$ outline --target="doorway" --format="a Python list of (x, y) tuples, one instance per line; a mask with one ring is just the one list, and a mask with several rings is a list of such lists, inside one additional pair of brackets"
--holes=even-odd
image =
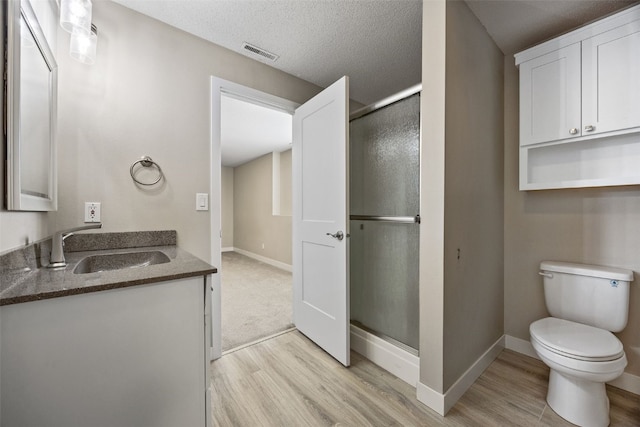
[(222, 222), (222, 257), (221, 264), (222, 308), (222, 354), (275, 335), (293, 327), (292, 302), (291, 243), (291, 158), (292, 116), (288, 113), (223, 93), (221, 100)]
[[(212, 77), (211, 82), (211, 106), (212, 116), (211, 139), (211, 253), (211, 263), (219, 267), (221, 274), (214, 275), (212, 283), (212, 340), (211, 358), (216, 359), (222, 355), (222, 331), (224, 327), (222, 313), (226, 310), (222, 305), (223, 282), (225, 275), (224, 266), (234, 266), (223, 259), (223, 248), (227, 250), (232, 249), (236, 260), (235, 266), (252, 264), (258, 267), (272, 270), (277, 277), (278, 268), (286, 270), (288, 264), (281, 252), (287, 249), (273, 247), (278, 239), (278, 235), (282, 236), (282, 226), (286, 230), (287, 216), (282, 202), (286, 197), (281, 189), (283, 180), (280, 173), (280, 165), (286, 162), (286, 154), (282, 155), (281, 151), (287, 151), (289, 147), (280, 145), (264, 154), (254, 154), (258, 168), (267, 166), (272, 174), (269, 195), (262, 204), (268, 206), (268, 215), (262, 215), (263, 219), (268, 216), (278, 224), (261, 224), (262, 232), (255, 227), (261, 220), (256, 218), (253, 207), (240, 207), (241, 214), (254, 218), (242, 218), (245, 223), (242, 231), (246, 236), (237, 236), (233, 233), (232, 243), (239, 239), (241, 243), (229, 245), (229, 229), (224, 231), (222, 218), (225, 204), (222, 198), (222, 184), (224, 175), (229, 175), (229, 170), (223, 167), (222, 155), (223, 149), (221, 142), (224, 131), (224, 104), (244, 105), (272, 111), (291, 116), (297, 106), (296, 103), (224, 80)], [(259, 121), (244, 118), (243, 127), (259, 131), (263, 128)], [(246, 169), (254, 170), (236, 174), (245, 179), (255, 173), (255, 165), (249, 165)], [(265, 191), (259, 191), (247, 197), (247, 199), (265, 198)], [(290, 236), (279, 239), (290, 244), (291, 227), (289, 218), (288, 224)], [(243, 314), (234, 312), (233, 316), (242, 319)], [(252, 297), (259, 299), (259, 294)], [(244, 167), (238, 164), (238, 168)]]

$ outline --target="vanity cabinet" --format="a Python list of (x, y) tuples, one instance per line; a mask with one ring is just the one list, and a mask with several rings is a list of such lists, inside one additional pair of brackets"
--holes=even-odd
[(555, 188), (640, 184), (640, 6), (636, 6), (517, 54), (516, 59), (520, 75), (520, 190)]
[(2, 409), (0, 423), (4, 427), (47, 426), (144, 427), (206, 426), (210, 424), (210, 388), (208, 378), (210, 335), (210, 292), (206, 284), (211, 276), (200, 276), (149, 284), (2, 306), (0, 317), (2, 329), (1, 396)]

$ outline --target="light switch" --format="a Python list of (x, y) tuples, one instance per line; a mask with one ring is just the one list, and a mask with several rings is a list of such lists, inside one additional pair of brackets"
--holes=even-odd
[(196, 210), (199, 211), (206, 211), (209, 209), (208, 204), (208, 194), (206, 193), (196, 193)]

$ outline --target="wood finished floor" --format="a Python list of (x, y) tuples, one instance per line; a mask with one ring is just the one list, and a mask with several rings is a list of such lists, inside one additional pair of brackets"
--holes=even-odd
[[(537, 360), (505, 349), (451, 410), (446, 417), (442, 417), (417, 401), (415, 389), (357, 354), (351, 351), (351, 367), (346, 369), (296, 330), (229, 354), (211, 364), (213, 426), (293, 426), (297, 427), (310, 426), (572, 426), (551, 411), (545, 400), (549, 368)], [(640, 426), (640, 396), (608, 386), (608, 394), (611, 401), (611, 426)]]

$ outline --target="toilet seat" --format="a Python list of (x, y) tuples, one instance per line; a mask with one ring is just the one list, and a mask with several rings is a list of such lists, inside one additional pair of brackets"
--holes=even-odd
[(604, 362), (617, 360), (624, 356), (623, 346), (619, 339), (610, 332), (602, 329), (558, 318), (549, 317), (536, 321), (530, 325), (531, 338), (547, 350), (557, 355), (584, 362)]

